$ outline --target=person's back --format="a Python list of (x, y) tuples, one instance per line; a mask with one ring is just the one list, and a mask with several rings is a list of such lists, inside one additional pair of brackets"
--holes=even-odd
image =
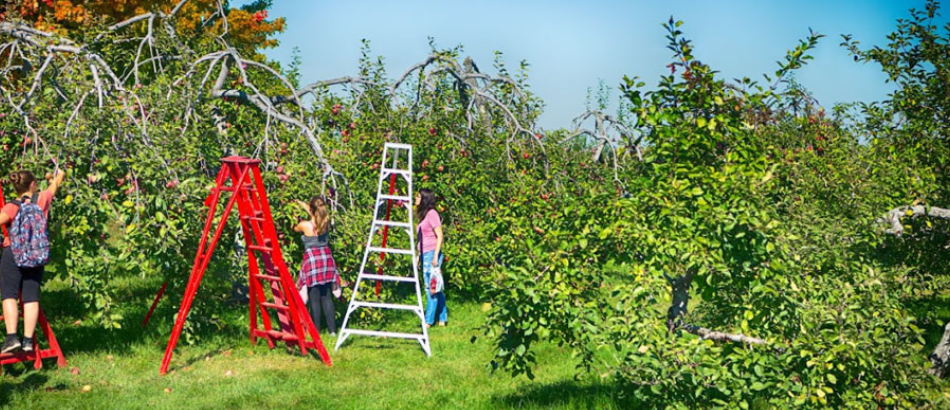
[[(6, 228), (8, 235), (4, 237), (2, 255), (0, 255), (0, 293), (6, 330), (6, 337), (0, 349), (0, 353), (9, 353), (20, 349), (29, 352), (34, 350), (33, 337), (39, 313), (39, 298), (44, 266), (49, 256), (49, 244), (46, 235), (46, 221), (52, 200), (66, 173), (60, 171), (55, 175), (46, 190), (37, 193), (37, 185), (35, 177), (28, 171), (19, 171), (11, 174), (10, 179), (17, 194), (16, 199), (6, 204), (0, 211), (0, 225)], [(19, 315), (18, 297), (23, 306), (24, 328), (24, 335), (22, 343), (18, 339), (17, 331)]]

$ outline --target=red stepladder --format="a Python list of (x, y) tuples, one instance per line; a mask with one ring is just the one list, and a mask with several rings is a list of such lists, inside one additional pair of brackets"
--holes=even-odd
[[(2, 365), (33, 361), (34, 363), (34, 369), (38, 370), (42, 368), (42, 359), (52, 358), (56, 358), (58, 367), (65, 367), (67, 364), (66, 360), (44, 312), (40, 306), (37, 329), (45, 336), (47, 347), (46, 349), (40, 348), (40, 338), (34, 333), (34, 351), (29, 353), (23, 352), (0, 354), (0, 374), (2, 374)], [(2, 187), (0, 187), (0, 209), (5, 205), (5, 200), (2, 194)], [(9, 237), (5, 225), (2, 229), (4, 237)], [(19, 308), (21, 318), (23, 315), (22, 303)], [(3, 322), (4, 317), (0, 313), (0, 323)]]
[[(249, 263), (249, 322), (251, 343), (256, 344), (258, 338), (263, 338), (271, 349), (281, 341), (292, 347), (299, 348), (302, 355), (308, 355), (308, 349), (314, 349), (328, 367), (332, 363), (284, 261), (279, 245), (277, 234), (261, 177), (259, 160), (232, 156), (221, 159), (223, 164), (216, 180), (216, 184), (205, 202), (209, 210), (191, 272), (160, 369), (161, 375), (167, 373), (174, 350), (204, 273), (233, 208), (237, 205), (242, 231), (246, 246)], [(226, 203), (222, 214), (216, 218), (218, 204), (224, 191), (233, 193)], [(279, 328), (274, 330), (268, 308), (276, 312)], [(266, 293), (270, 293), (270, 302)]]
[[(34, 334), (34, 351), (29, 353), (23, 352), (0, 354), (0, 365), (12, 364), (17, 363), (34, 361), (34, 369), (38, 370), (42, 368), (42, 359), (52, 358), (56, 358), (57, 364), (60, 368), (65, 367), (67, 363), (62, 351), (43, 310), (40, 307), (37, 330), (43, 333), (46, 340), (47, 349), (40, 348), (40, 339), (37, 334)], [(20, 315), (22, 318), (22, 304), (20, 307)], [(0, 314), (0, 323), (4, 317)], [(2, 367), (0, 367), (0, 373), (2, 373)]]

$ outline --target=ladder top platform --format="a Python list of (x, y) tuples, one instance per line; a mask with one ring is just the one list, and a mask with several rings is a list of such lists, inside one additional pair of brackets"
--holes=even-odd
[(221, 161), (225, 163), (253, 164), (259, 164), (261, 161), (258, 159), (254, 159), (238, 156), (231, 156), (227, 157), (223, 157)]
[(411, 149), (411, 145), (402, 143), (386, 143), (385, 142), (384, 147), (388, 148), (399, 149), (407, 149), (405, 150)]

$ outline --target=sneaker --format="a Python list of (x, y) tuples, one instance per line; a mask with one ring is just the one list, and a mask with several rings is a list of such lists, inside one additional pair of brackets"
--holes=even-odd
[(443, 327), (447, 326), (446, 325), (446, 322), (438, 322), (438, 326)]
[(331, 332), (330, 331), (329, 336), (333, 337), (337, 335), (337, 333), (335, 332)]
[(34, 345), (33, 338), (28, 338), (24, 337), (22, 341), (22, 343), (21, 347), (24, 352), (33, 352), (34, 348)]
[(21, 348), (21, 344), (18, 338), (14, 337), (15, 338), (9, 338), (5, 340), (3, 344), (0, 348), (0, 354), (13, 353)]

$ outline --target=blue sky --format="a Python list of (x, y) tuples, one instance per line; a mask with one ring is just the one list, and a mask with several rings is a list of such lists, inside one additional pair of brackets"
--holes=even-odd
[[(434, 37), (440, 49), (463, 44), (464, 54), (472, 57), (483, 71), (492, 72), (493, 51), (502, 51), (512, 69), (523, 59), (531, 64), (530, 81), (533, 91), (547, 103), (539, 125), (547, 129), (570, 126), (570, 120), (584, 111), (588, 88), (597, 86), (600, 80), (614, 89), (614, 103), (623, 75), (640, 76), (650, 87), (664, 72), (670, 56), (661, 24), (672, 15), (685, 23), (681, 28), (694, 43), (696, 56), (730, 79), (746, 76), (761, 80), (761, 73), (773, 73), (786, 51), (807, 35), (809, 27), (826, 36), (811, 54), (816, 58), (797, 74), (797, 80), (810, 90), (826, 108), (839, 102), (884, 100), (892, 89), (876, 65), (855, 63), (841, 44), (841, 34), (852, 34), (865, 46), (884, 45), (898, 18), (907, 17), (910, 7), (923, 8), (924, 0), (884, 1), (864, 0), (734, 1), (583, 1), (380, 1), (359, 0), (339, 1), (275, 0), (269, 15), (287, 17), (287, 30), (278, 36), (280, 47), (265, 52), (270, 58), (289, 63), (292, 47), (300, 48), (302, 59), (302, 79), (303, 83), (356, 74), (362, 38), (370, 39), (373, 53), (384, 56), (389, 76), (394, 77), (429, 54), (428, 37)], [(237, 6), (248, 1), (234, 1)]]

